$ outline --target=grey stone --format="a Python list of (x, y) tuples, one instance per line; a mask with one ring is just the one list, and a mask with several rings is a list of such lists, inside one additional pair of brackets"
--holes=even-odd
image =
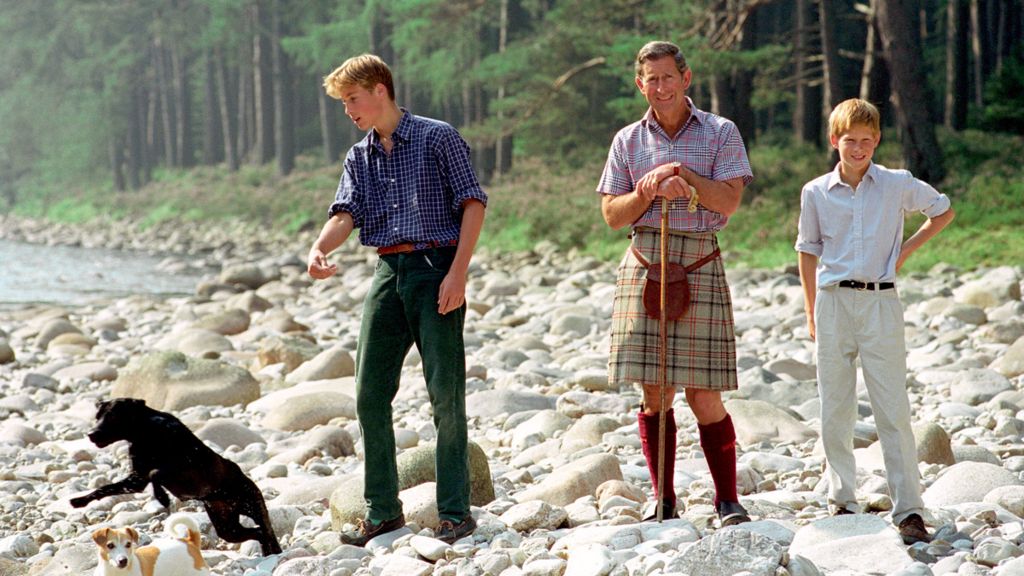
[(156, 352), (138, 358), (122, 371), (112, 387), (112, 397), (127, 397), (143, 399), (152, 408), (164, 411), (174, 411), (197, 405), (215, 405), (230, 406), (238, 404), (244, 405), (258, 398), (260, 392), (258, 383), (247, 371), (221, 361), (191, 358), (179, 352)]

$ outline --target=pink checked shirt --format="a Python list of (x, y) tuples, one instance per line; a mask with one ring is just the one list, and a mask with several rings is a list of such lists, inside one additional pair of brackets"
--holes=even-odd
[[(657, 122), (649, 108), (642, 119), (621, 129), (614, 138), (605, 167), (597, 187), (597, 193), (619, 195), (632, 192), (638, 180), (649, 171), (661, 165), (677, 161), (700, 176), (720, 182), (742, 176), (745, 185), (749, 184), (753, 178), (742, 139), (734, 123), (722, 117), (697, 109), (691, 100), (687, 98), (692, 113), (683, 128), (671, 139)], [(695, 213), (688, 213), (686, 200), (676, 199), (669, 206), (669, 225), (672, 230), (692, 232), (718, 231), (725, 227), (729, 217), (700, 206)], [(660, 227), (660, 202), (656, 200), (632, 226)]]

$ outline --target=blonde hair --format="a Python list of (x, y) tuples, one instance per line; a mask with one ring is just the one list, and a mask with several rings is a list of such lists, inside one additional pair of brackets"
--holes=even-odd
[(396, 98), (391, 70), (381, 58), (372, 54), (363, 54), (348, 59), (341, 65), (324, 78), (323, 85), (327, 94), (332, 98), (341, 99), (343, 89), (358, 85), (368, 90), (372, 90), (377, 84), (384, 84), (392, 101)]
[(829, 128), (830, 136), (839, 137), (856, 125), (866, 126), (876, 134), (880, 134), (880, 114), (877, 108), (869, 102), (858, 98), (851, 98), (842, 102), (835, 107), (829, 117)]

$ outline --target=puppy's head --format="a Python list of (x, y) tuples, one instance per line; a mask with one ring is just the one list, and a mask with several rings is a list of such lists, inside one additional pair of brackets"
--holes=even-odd
[(99, 549), (100, 562), (118, 570), (124, 570), (130, 568), (135, 557), (134, 553), (139, 541), (139, 534), (131, 527), (120, 529), (110, 528), (99, 528), (93, 532), (92, 537)]
[(134, 423), (142, 413), (147, 410), (145, 402), (139, 399), (125, 398), (119, 398), (99, 403), (97, 414), (97, 425), (88, 435), (89, 439), (99, 448), (103, 448), (117, 441), (129, 439), (136, 427)]

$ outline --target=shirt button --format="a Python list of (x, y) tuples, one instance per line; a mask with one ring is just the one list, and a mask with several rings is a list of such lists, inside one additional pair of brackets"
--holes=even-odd
[(393, 208), (397, 209), (399, 206), (398, 204), (394, 204), (393, 207)]
[(392, 178), (391, 177), (390, 182), (394, 183), (396, 181), (394, 180), (396, 179)]
[(398, 227), (394, 227), (394, 229), (393, 230), (397, 232), (399, 229)]

